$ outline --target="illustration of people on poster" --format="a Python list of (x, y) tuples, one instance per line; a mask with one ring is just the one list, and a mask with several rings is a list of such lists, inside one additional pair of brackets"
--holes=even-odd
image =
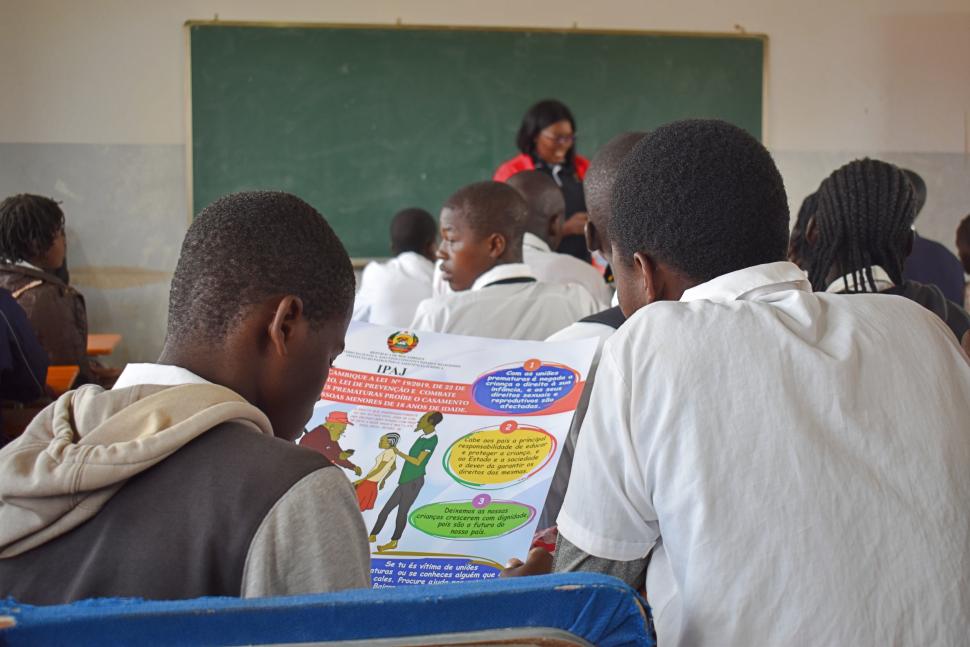
[(506, 559), (527, 553), (596, 347), (595, 339), (559, 343), (499, 340), (400, 330), (354, 322), (347, 334), (345, 351), (337, 360), (300, 444), (323, 453), (351, 479), (370, 539), (374, 588), (496, 578)]

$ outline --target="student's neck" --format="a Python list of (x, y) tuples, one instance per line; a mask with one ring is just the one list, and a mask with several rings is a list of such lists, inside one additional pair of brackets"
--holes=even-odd
[(255, 401), (256, 389), (250, 376), (258, 369), (241, 360), (240, 355), (233, 353), (228, 347), (218, 348), (206, 347), (201, 344), (177, 345), (167, 341), (156, 363), (182, 368), (209, 382), (229, 388), (251, 403)]

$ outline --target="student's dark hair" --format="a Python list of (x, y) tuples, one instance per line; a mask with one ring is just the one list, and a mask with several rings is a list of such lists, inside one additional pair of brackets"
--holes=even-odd
[(652, 132), (635, 146), (620, 166), (613, 191), (610, 233), (613, 245), (624, 255), (622, 262), (629, 263), (635, 252), (647, 253), (695, 281), (703, 282), (736, 270), (785, 259), (788, 242), (789, 213), (783, 181), (768, 151), (752, 136), (736, 126), (718, 120), (686, 120), (665, 125)]
[[(523, 153), (533, 156), (535, 151), (535, 140), (541, 131), (551, 125), (563, 120), (570, 121), (574, 135), (577, 129), (574, 117), (566, 105), (556, 99), (546, 99), (538, 102), (530, 107), (523, 118), (516, 136), (516, 146)], [(566, 154), (567, 163), (573, 163), (575, 152), (575, 143)]]
[(347, 316), (353, 303), (355, 283), (353, 269), (345, 248), (325, 219), (311, 206), (296, 196), (281, 192), (260, 191), (230, 194), (215, 201), (200, 212), (186, 234), (172, 282), (169, 307), (168, 336), (171, 340), (220, 342), (245, 315), (249, 308), (273, 296), (294, 295), (303, 301), (304, 317), (316, 327), (334, 318)]
[(970, 214), (962, 219), (957, 228), (956, 233), (956, 240), (958, 245), (962, 244), (970, 247)]
[(19, 194), (6, 198), (0, 205), (0, 260), (13, 263), (41, 256), (50, 249), (59, 231), (63, 229), (65, 220), (64, 215), (58, 203), (50, 198), (32, 194)]
[(484, 181), (468, 185), (460, 189), (446, 200), (444, 207), (460, 212), (466, 225), (481, 238), (495, 233), (505, 236), (508, 253), (521, 256), (522, 250), (522, 242), (528, 218), (528, 205), (519, 193), (506, 183), (491, 181)]
[(435, 219), (430, 213), (423, 209), (412, 207), (401, 210), (394, 215), (390, 224), (391, 251), (394, 256), (406, 252), (412, 252), (423, 254), (436, 239), (437, 235), (437, 225)]
[(560, 188), (548, 174), (535, 170), (529, 170), (520, 172), (510, 177), (506, 182), (517, 190), (526, 202), (528, 207), (528, 217), (525, 230), (548, 242), (549, 228), (549, 221), (552, 216), (558, 214), (560, 221), (565, 217), (565, 202)]
[(870, 267), (876, 264), (884, 268), (894, 283), (901, 283), (907, 248), (915, 215), (916, 196), (912, 184), (898, 167), (885, 162), (866, 158), (851, 162), (832, 173), (820, 186), (815, 221), (817, 236), (811, 255), (809, 278), (815, 290), (826, 290), (828, 278), (833, 268), (845, 276), (844, 291), (877, 291)]
[(919, 215), (925, 204), (927, 197), (927, 186), (924, 180), (919, 174), (912, 170), (908, 169), (901, 169), (912, 185), (914, 190), (915, 208), (915, 213), (914, 220)]
[(440, 423), (443, 419), (443, 414), (437, 411), (432, 412), (428, 412), (430, 413), (428, 420), (431, 424), (436, 425)]
[(611, 211), (611, 197), (617, 174), (621, 164), (636, 144), (649, 134), (642, 131), (629, 131), (615, 136), (600, 148), (593, 157), (583, 180), (584, 193), (589, 217), (602, 237), (609, 241), (609, 215)]

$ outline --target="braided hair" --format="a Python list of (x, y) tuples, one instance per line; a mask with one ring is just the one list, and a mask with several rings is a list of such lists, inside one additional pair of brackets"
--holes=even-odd
[(809, 278), (814, 290), (821, 291), (827, 289), (827, 280), (834, 266), (844, 277), (844, 289), (848, 292), (876, 292), (877, 288), (871, 269), (875, 265), (882, 266), (895, 284), (902, 283), (904, 262), (915, 216), (916, 197), (912, 184), (901, 170), (892, 164), (868, 158), (851, 162), (832, 173), (819, 187), (815, 220), (818, 236), (810, 257)]
[(49, 198), (31, 194), (19, 194), (6, 198), (0, 205), (0, 258), (5, 262), (14, 263), (39, 257), (51, 248), (57, 235), (64, 227), (64, 215), (57, 202)]

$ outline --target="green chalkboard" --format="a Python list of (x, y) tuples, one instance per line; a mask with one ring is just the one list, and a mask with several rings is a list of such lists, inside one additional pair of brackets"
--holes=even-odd
[(387, 223), (398, 208), (420, 206), (436, 214), (445, 197), (462, 185), (490, 177), (498, 164), (516, 154), (513, 138), (526, 108), (540, 98), (555, 97), (569, 105), (577, 120), (577, 150), (588, 155), (619, 131), (648, 128), (683, 117), (717, 117), (733, 122), (761, 138), (765, 40), (760, 37), (469, 29), (456, 30), (398, 27), (269, 26), (190, 23), (192, 193), (195, 212), (225, 193), (256, 188), (293, 191), (326, 215), (354, 257), (388, 256)]

